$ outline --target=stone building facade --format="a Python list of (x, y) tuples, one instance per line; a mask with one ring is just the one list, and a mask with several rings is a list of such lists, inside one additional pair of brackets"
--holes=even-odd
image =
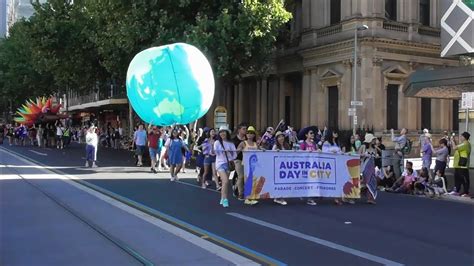
[[(412, 131), (427, 128), (435, 131), (457, 129), (458, 102), (454, 100), (409, 98), (402, 93), (403, 85), (411, 73), (419, 69), (432, 69), (457, 66), (460, 62), (455, 58), (440, 58), (440, 0), (294, 0), (293, 18), (289, 25), (291, 36), (289, 42), (276, 53), (271, 71), (265, 77), (246, 76), (235, 88), (225, 89), (217, 89), (213, 106), (224, 106), (228, 113), (228, 122), (232, 126), (244, 121), (254, 125), (261, 130), (268, 126), (275, 126), (281, 118), (298, 128), (311, 125), (336, 127), (340, 129), (352, 129), (353, 121), (348, 113), (353, 95), (354, 34), (356, 26), (367, 25), (369, 29), (358, 32), (358, 46), (356, 94), (356, 100), (363, 102), (363, 106), (357, 107), (357, 117), (358, 127), (372, 127), (379, 133), (391, 128), (398, 129), (405, 127)], [(207, 117), (207, 123), (213, 120), (212, 108)]]

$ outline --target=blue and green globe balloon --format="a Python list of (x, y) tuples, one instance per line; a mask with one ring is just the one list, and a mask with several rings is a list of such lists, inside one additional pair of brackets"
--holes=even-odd
[(164, 126), (179, 124), (188, 124), (198, 119), (207, 113), (213, 101), (215, 85), (212, 69), (208, 61), (199, 49), (191, 45), (183, 43), (176, 43), (168, 45), (146, 49), (135, 56), (129, 66), (127, 73), (127, 96), (134, 110), (142, 120), (153, 125)]

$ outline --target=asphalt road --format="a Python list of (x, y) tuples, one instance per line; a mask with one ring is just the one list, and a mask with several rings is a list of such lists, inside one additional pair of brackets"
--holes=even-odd
[(183, 175), (178, 183), (169, 182), (167, 173), (152, 175), (147, 168), (133, 167), (134, 160), (129, 152), (103, 149), (98, 151), (99, 169), (83, 168), (84, 149), (76, 144), (66, 150), (44, 149), (3, 145), (3, 148), (11, 150), (68, 174), (76, 176), (94, 185), (117, 194), (141, 205), (145, 206), (199, 231), (214, 235), (245, 250), (249, 253), (272, 259), (276, 262), (292, 265), (374, 265), (385, 264), (426, 265), (474, 265), (474, 204), (463, 203), (384, 193), (380, 193), (375, 206), (365, 204), (362, 200), (355, 205), (334, 206), (330, 200), (321, 200), (317, 206), (309, 206), (297, 199), (290, 199), (288, 206), (279, 206), (270, 201), (262, 202), (254, 207), (245, 206), (240, 202), (233, 199), (230, 203), (230, 208), (225, 209), (219, 206), (219, 194), (212, 190), (204, 190), (195, 186), (195, 172)]

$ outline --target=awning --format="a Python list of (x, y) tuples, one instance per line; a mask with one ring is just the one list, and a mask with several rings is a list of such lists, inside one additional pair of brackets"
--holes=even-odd
[(410, 75), (403, 90), (405, 96), (410, 97), (435, 98), (452, 99), (460, 99), (463, 92), (474, 92), (474, 65), (469, 66), (457, 67), (430, 70), (423, 70), (417, 71)]
[[(109, 99), (93, 102), (81, 104), (79, 105), (69, 106), (67, 111), (69, 112), (74, 111), (87, 111), (99, 109), (110, 108), (127, 108), (128, 106), (128, 100), (125, 98), (121, 98), (117, 99)], [(64, 110), (60, 110), (62, 111), (66, 111), (65, 108)]]

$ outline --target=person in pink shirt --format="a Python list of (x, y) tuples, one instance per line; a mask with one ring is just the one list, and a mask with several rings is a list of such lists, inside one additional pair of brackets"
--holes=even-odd
[[(300, 150), (307, 151), (319, 151), (319, 149), (315, 141), (314, 142), (315, 133), (313, 130), (309, 130), (305, 135), (306, 136), (306, 140), (302, 143), (300, 145)], [(317, 205), (317, 203), (313, 198), (309, 197), (307, 199), (307, 204), (313, 206)]]
[(404, 178), (402, 185), (393, 192), (400, 193), (407, 193), (411, 192), (413, 187), (413, 183), (415, 182), (416, 178), (413, 174), (413, 169), (408, 168), (407, 170), (407, 174)]
[(314, 140), (315, 136), (315, 132), (313, 130), (309, 130), (305, 135), (306, 138), (305, 141), (300, 144), (300, 150), (311, 151), (319, 151), (319, 149), (315, 141)]

